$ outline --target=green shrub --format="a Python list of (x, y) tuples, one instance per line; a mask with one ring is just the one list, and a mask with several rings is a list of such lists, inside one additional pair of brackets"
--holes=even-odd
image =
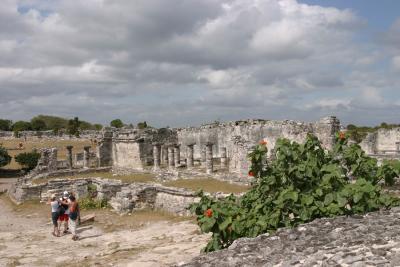
[(236, 239), (242, 237), (254, 237), (263, 233), (271, 233), (282, 227), (292, 227), (323, 217), (331, 217), (342, 215), (362, 214), (384, 207), (388, 208), (400, 204), (399, 199), (382, 192), (381, 184), (387, 184), (392, 185), (398, 173), (390, 166), (385, 164), (378, 168), (376, 159), (367, 157), (357, 144), (347, 145), (346, 137), (342, 133), (337, 135), (336, 143), (331, 151), (325, 151), (316, 137), (309, 135), (303, 145), (286, 139), (278, 140), (275, 147), (275, 160), (267, 163), (266, 158), (267, 149), (264, 143), (256, 146), (253, 152), (249, 154), (252, 163), (249, 175), (255, 178), (253, 187), (243, 197), (236, 197), (232, 195), (221, 200), (217, 200), (201, 194), (201, 201), (191, 205), (190, 209), (197, 215), (197, 221), (202, 231), (213, 233), (211, 240), (204, 249), (208, 252), (228, 247)]
[(9, 164), (10, 163), (12, 158), (11, 157), (8, 153), (6, 149), (2, 146), (0, 144), (0, 167), (2, 167)]
[(15, 161), (22, 165), (24, 169), (30, 170), (34, 169), (37, 165), (38, 161), (40, 157), (40, 153), (36, 152), (37, 151), (33, 151), (31, 152), (27, 152), (21, 153), (16, 156), (15, 157)]
[(108, 207), (108, 203), (106, 199), (102, 199), (100, 200), (90, 197), (85, 197), (87, 198), (83, 198), (79, 199), (79, 204), (80, 208), (84, 210), (93, 209), (97, 209), (104, 208)]

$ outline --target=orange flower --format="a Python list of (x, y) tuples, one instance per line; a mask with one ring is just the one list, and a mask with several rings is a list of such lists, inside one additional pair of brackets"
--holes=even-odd
[(249, 171), (248, 175), (253, 177), (254, 175), (255, 174), (251, 171)]
[(339, 134), (339, 139), (343, 140), (344, 138), (345, 140), (345, 133), (341, 132)]
[(212, 217), (213, 213), (212, 209), (208, 209), (204, 212), (204, 216), (208, 217)]
[(262, 145), (267, 145), (267, 141), (263, 140), (262, 141), (261, 140), (259, 144)]

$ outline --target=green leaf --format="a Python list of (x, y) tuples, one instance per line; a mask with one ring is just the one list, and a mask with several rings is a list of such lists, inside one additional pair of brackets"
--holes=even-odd
[(334, 199), (334, 197), (332, 193), (329, 193), (325, 196), (324, 203), (326, 206), (330, 204)]
[(232, 222), (232, 219), (233, 218), (229, 217), (227, 218), (220, 224), (219, 225), (219, 230), (222, 231), (226, 229)]
[(362, 198), (363, 197), (363, 193), (361, 192), (357, 192), (353, 197), (353, 199), (354, 203), (358, 203)]

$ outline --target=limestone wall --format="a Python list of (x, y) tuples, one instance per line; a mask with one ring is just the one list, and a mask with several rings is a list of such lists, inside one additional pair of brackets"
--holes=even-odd
[(361, 148), (368, 154), (373, 155), (396, 154), (399, 154), (400, 134), (400, 126), (399, 128), (387, 129), (380, 129), (372, 133), (369, 133), (360, 144)]
[(143, 147), (142, 143), (136, 142), (129, 142), (118, 140), (113, 143), (112, 156), (113, 167), (117, 168), (126, 169), (138, 170), (142, 170), (144, 166), (144, 158)]
[(334, 135), (340, 128), (340, 122), (334, 117), (327, 117), (315, 123), (310, 123), (291, 121), (250, 120), (206, 125), (199, 127), (185, 128), (177, 130), (178, 142), (181, 146), (181, 157), (185, 158), (188, 150), (187, 145), (194, 144), (194, 154), (195, 158), (200, 158), (201, 151), (204, 147), (206, 143), (213, 143), (213, 153), (214, 157), (220, 157), (220, 148), (224, 147), (226, 148), (229, 165), (229, 172), (238, 173), (242, 175), (246, 174), (249, 166), (247, 155), (252, 147), (263, 139), (267, 140), (269, 152), (274, 148), (277, 139), (282, 138), (286, 138), (298, 142), (303, 142), (308, 133), (313, 133), (320, 139), (324, 147), (330, 149), (334, 141)]
[[(186, 216), (190, 215), (188, 208), (191, 204), (199, 201), (200, 199), (193, 191), (181, 188), (169, 187), (163, 186), (159, 184), (135, 183), (121, 188), (120, 192), (117, 192), (115, 196), (111, 198), (110, 204), (114, 210), (120, 213), (129, 213), (135, 210), (138, 210), (146, 208), (163, 210), (177, 215)], [(228, 196), (228, 194), (220, 193), (209, 194), (216, 199)]]
[[(314, 123), (290, 121), (251, 120), (209, 124), (198, 127), (192, 127), (172, 129), (124, 129), (113, 133), (112, 137), (103, 135), (97, 154), (100, 162), (104, 162), (100, 166), (112, 165), (114, 169), (142, 170), (145, 166), (154, 164), (153, 149), (154, 144), (160, 145), (161, 157), (161, 163), (166, 164), (167, 160), (166, 147), (179, 146), (175, 151), (179, 152), (179, 157), (171, 154), (175, 159), (179, 158), (169, 171), (174, 168), (184, 166), (190, 150), (187, 145), (193, 146), (194, 160), (202, 158), (202, 162), (206, 161), (204, 152), (206, 144), (212, 144), (212, 158), (221, 158), (221, 151), (226, 151), (228, 172), (240, 176), (246, 176), (249, 166), (247, 156), (251, 149), (263, 139), (267, 140), (270, 154), (278, 138), (285, 138), (303, 143), (308, 133), (315, 134), (321, 141), (325, 148), (330, 149), (333, 145), (335, 133), (340, 130), (340, 122), (334, 117), (328, 117)], [(206, 168), (209, 174), (214, 171)]]
[(67, 179), (60, 178), (62, 179), (54, 179), (44, 183), (38, 184), (25, 183), (22, 181), (17, 182), (9, 189), (8, 193), (12, 200), (19, 204), (29, 200), (36, 200), (47, 201), (52, 194), (56, 194), (60, 198), (64, 191), (73, 192), (78, 199), (88, 195), (88, 185), (93, 184), (96, 188), (97, 198), (102, 199), (104, 198), (108, 200), (114, 196), (120, 191), (122, 187), (128, 185), (118, 180), (97, 178)]

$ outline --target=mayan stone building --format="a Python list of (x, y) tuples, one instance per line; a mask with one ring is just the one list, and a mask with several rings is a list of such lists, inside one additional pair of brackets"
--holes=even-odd
[(152, 170), (158, 171), (163, 169), (167, 171), (180, 169), (203, 168), (208, 174), (212, 174), (217, 168), (233, 175), (242, 176), (247, 175), (249, 164), (247, 157), (252, 148), (262, 140), (266, 140), (269, 151), (273, 150), (277, 139), (284, 137), (297, 142), (303, 142), (309, 132), (316, 135), (326, 149), (330, 149), (334, 142), (335, 133), (340, 130), (340, 121), (335, 117), (326, 117), (314, 123), (310, 123), (294, 121), (250, 120), (208, 124), (199, 127), (148, 129), (126, 129), (118, 131), (104, 131), (102, 139), (98, 141), (97, 154), (100, 166), (111, 166), (116, 170), (141, 170), (152, 166)]

